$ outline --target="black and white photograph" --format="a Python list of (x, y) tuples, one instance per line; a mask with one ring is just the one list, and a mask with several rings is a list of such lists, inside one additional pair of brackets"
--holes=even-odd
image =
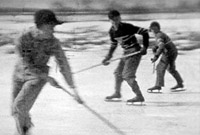
[(1, 67), (0, 74), (0, 135), (200, 135), (200, 16), (200, 0), (0, 0), (0, 63)]

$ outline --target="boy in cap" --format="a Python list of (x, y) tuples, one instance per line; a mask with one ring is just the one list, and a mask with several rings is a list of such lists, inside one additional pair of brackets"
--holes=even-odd
[(159, 92), (164, 85), (164, 77), (166, 69), (168, 68), (169, 73), (174, 77), (178, 84), (170, 89), (175, 90), (179, 88), (183, 88), (184, 87), (182, 78), (176, 69), (175, 61), (177, 57), (178, 53), (176, 46), (174, 44), (168, 36), (169, 35), (167, 35), (161, 31), (160, 24), (157, 22), (152, 22), (150, 25), (150, 30), (155, 34), (156, 42), (157, 45), (153, 48), (154, 58), (153, 58), (150, 60), (154, 63), (159, 57), (162, 54), (161, 58), (156, 68), (157, 70), (157, 75), (156, 82), (155, 86), (148, 89), (148, 90), (152, 91), (155, 90), (159, 90)]
[(29, 112), (33, 105), (41, 90), (47, 81), (53, 82), (52, 78), (48, 77), (49, 67), (46, 65), (51, 56), (55, 56), (56, 59), (59, 65), (61, 70), (60, 70), (69, 86), (73, 89), (75, 93), (75, 97), (80, 104), (81, 100), (78, 94), (75, 89), (76, 89), (73, 79), (70, 66), (66, 57), (62, 49), (58, 40), (53, 36), (54, 30), (54, 26), (58, 25), (63, 23), (57, 19), (54, 13), (50, 10), (44, 10), (40, 10), (35, 13), (34, 18), (36, 27), (32, 28), (26, 32), (23, 33), (18, 40), (16, 47), (16, 49), (19, 55), (19, 59), (15, 67), (13, 78), (12, 104), (12, 114), (15, 118), (17, 129), (19, 135), (29, 135), (29, 130), (32, 126), (31, 118), (30, 117)]
[[(148, 30), (128, 23), (125, 23), (121, 21), (121, 17), (119, 11), (115, 10), (111, 10), (108, 14), (108, 17), (112, 25), (112, 26), (109, 32), (111, 42), (111, 46), (109, 51), (107, 55), (103, 61), (101, 62), (105, 65), (109, 65), (109, 61), (112, 57), (113, 53), (117, 47), (119, 43), (124, 50), (124, 55), (126, 55), (137, 52), (141, 52), (136, 55), (121, 59), (118, 66), (114, 72), (115, 76), (115, 91), (113, 95), (109, 96), (106, 97), (106, 100), (110, 100), (114, 98), (121, 98), (121, 85), (124, 79), (132, 89), (136, 96), (133, 98), (126, 101), (129, 102), (144, 102), (144, 98), (137, 83), (136, 78), (136, 71), (140, 62), (142, 55), (144, 55), (147, 53), (147, 49), (149, 45), (149, 39)], [(143, 47), (141, 47), (137, 40), (135, 36), (135, 34), (139, 34), (143, 36)]]

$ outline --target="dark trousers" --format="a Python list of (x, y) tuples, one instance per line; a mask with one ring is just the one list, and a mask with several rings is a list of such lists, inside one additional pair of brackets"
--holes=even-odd
[(177, 57), (177, 54), (174, 55), (169, 57), (164, 54), (163, 54), (156, 68), (157, 72), (157, 75), (156, 82), (155, 86), (164, 86), (164, 79), (165, 71), (168, 70), (170, 74), (174, 77), (177, 82), (177, 84), (182, 84), (183, 82), (183, 81), (180, 75), (176, 69), (175, 61)]
[(121, 59), (114, 73), (115, 75), (115, 89), (116, 93), (120, 93), (121, 87), (121, 83), (122, 85), (123, 80), (127, 81), (128, 85), (132, 88), (133, 92), (137, 95), (141, 95), (142, 94), (139, 87), (137, 82), (136, 79), (136, 72), (139, 65), (141, 59), (141, 55), (135, 55), (130, 57), (122, 59)]

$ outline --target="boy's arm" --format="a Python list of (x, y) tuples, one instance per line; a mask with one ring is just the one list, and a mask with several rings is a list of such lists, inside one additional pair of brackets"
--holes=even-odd
[(112, 34), (110, 34), (111, 45), (108, 53), (105, 58), (105, 59), (101, 62), (105, 65), (109, 64), (106, 62), (109, 61), (112, 57), (113, 54), (117, 47), (118, 42), (113, 38)]
[(143, 47), (140, 51), (142, 55), (145, 55), (147, 53), (147, 49), (149, 45), (149, 37), (148, 30), (147, 29), (135, 26), (134, 27), (135, 30), (134, 31), (138, 34), (143, 36)]
[(107, 55), (106, 54), (106, 58), (110, 59), (111, 57), (112, 59), (112, 56), (117, 47), (117, 43), (113, 42), (112, 41), (111, 46)]
[(72, 75), (71, 68), (68, 61), (66, 56), (65, 56), (64, 52), (61, 47), (58, 41), (56, 44), (55, 53), (55, 57), (58, 64), (60, 68), (60, 71), (64, 77), (66, 81), (71, 88), (75, 88), (75, 87)]
[[(73, 90), (75, 95), (74, 97), (77, 101), (78, 103), (83, 104), (83, 100), (80, 97), (77, 90), (76, 89), (73, 79), (72, 75), (71, 68), (68, 61), (66, 56), (65, 56), (64, 52), (61, 47), (59, 41), (56, 41), (55, 45), (57, 46), (54, 48), (55, 54), (54, 53), (57, 63), (59, 64), (60, 70), (60, 71), (63, 75), (65, 79), (68, 84)], [(53, 82), (52, 80), (53, 84), (54, 85), (56, 86), (57, 83), (54, 83), (54, 80)], [(58, 85), (57, 85), (58, 87), (60, 86)], [(53, 79), (49, 79), (51, 80)]]
[(60, 71), (63, 75), (65, 79), (68, 84), (73, 90), (75, 94), (74, 98), (76, 99), (78, 103), (83, 104), (83, 100), (80, 97), (77, 90), (76, 89), (73, 79), (72, 75), (71, 68), (67, 59), (64, 53), (64, 52), (61, 47), (59, 43), (59, 42), (58, 40), (56, 44), (55, 57), (60, 67)]
[(165, 47), (165, 45), (162, 38), (158, 38), (157, 41), (158, 43), (157, 48), (154, 54), (154, 58), (151, 59), (152, 62), (155, 62), (159, 57), (163, 51)]
[(165, 45), (162, 41), (159, 41), (158, 44), (158, 49), (156, 50), (155, 57), (159, 57), (162, 52), (163, 52)]
[(154, 53), (155, 57), (159, 57), (164, 50), (165, 46), (165, 42), (164, 41), (165, 35), (162, 33), (157, 33), (156, 36), (156, 40), (158, 48), (155, 53), (155, 55)]

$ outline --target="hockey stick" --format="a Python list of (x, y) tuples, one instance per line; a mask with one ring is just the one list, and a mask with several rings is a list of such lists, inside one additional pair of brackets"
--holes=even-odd
[[(135, 52), (124, 56), (113, 59), (112, 59), (107, 62), (112, 62), (120, 59), (125, 58), (136, 55), (140, 53), (140, 51), (136, 52)], [(100, 63), (95, 65), (94, 65), (90, 67), (86, 68), (83, 69), (72, 73), (75, 74), (91, 69), (102, 65), (104, 64)]]
[[(79, 101), (77, 102), (83, 105), (85, 108), (98, 118), (109, 127), (114, 130), (117, 134), (122, 135), (126, 135), (124, 132), (119, 129), (108, 120), (102, 116), (90, 107), (84, 102), (83, 101), (80, 103), (81, 102)], [(64, 88), (60, 85), (58, 83), (54, 78), (50, 77), (49, 77), (51, 80), (50, 84), (55, 87), (60, 89), (64, 91), (64, 92), (72, 97), (74, 97), (74, 95), (70, 92)]]
[(154, 61), (153, 66), (153, 72), (152, 73), (154, 74), (156, 69), (155, 65), (156, 65)]

